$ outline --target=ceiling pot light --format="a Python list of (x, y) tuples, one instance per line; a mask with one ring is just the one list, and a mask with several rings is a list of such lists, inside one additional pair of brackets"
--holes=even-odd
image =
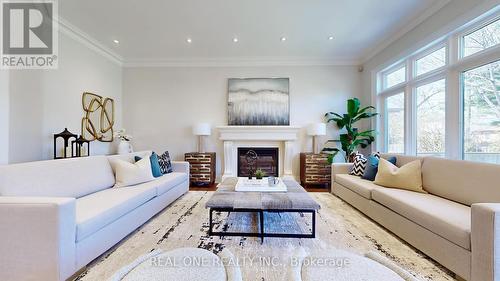
[(282, 41), (286, 41), (288, 39), (285, 37), (281, 37), (280, 40)]
[(240, 40), (239, 39), (235, 37), (234, 39), (233, 37), (233, 42), (236, 43)]
[(333, 40), (335, 38), (333, 36), (329, 36), (328, 39), (329, 40)]
[(188, 43), (192, 43), (192, 39), (191, 38), (187, 38), (186, 41)]
[(113, 41), (115, 44), (119, 44), (120, 43), (119, 40), (114, 39)]

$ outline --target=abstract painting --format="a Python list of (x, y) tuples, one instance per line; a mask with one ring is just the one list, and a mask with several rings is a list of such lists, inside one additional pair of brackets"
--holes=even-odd
[(242, 79), (230, 78), (228, 81), (228, 125), (281, 125), (286, 126), (290, 124), (289, 119), (289, 78), (248, 78)]

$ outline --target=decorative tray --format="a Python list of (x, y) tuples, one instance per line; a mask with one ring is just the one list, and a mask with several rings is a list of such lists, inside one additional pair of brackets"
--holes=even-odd
[(235, 189), (236, 191), (247, 192), (286, 192), (287, 188), (283, 181), (279, 178), (275, 178), (275, 184), (270, 186), (268, 178), (260, 179), (249, 179), (245, 177), (239, 177)]

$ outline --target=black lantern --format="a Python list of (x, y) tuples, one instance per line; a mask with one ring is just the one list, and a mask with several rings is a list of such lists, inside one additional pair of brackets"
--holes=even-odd
[(75, 157), (79, 157), (90, 156), (90, 141), (87, 140), (80, 135), (77, 139), (71, 142), (72, 152), (72, 156)]
[[(76, 140), (77, 139), (77, 135), (70, 133), (66, 127), (65, 130), (62, 132), (58, 134), (54, 134), (54, 159), (58, 159), (72, 157), (73, 154), (72, 149), (69, 145), (72, 138)], [(64, 142), (63, 152), (62, 153), (62, 157), (57, 155), (58, 148), (57, 147), (57, 142), (58, 138), (62, 138)]]

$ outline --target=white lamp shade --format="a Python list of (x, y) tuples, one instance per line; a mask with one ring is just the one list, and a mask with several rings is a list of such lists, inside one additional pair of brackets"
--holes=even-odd
[(201, 123), (194, 125), (192, 131), (194, 135), (203, 136), (207, 136), (211, 135), (211, 128), (210, 124), (206, 123)]
[(307, 128), (307, 134), (311, 136), (321, 136), (326, 135), (326, 124), (324, 123), (312, 123), (314, 124), (310, 124)]

